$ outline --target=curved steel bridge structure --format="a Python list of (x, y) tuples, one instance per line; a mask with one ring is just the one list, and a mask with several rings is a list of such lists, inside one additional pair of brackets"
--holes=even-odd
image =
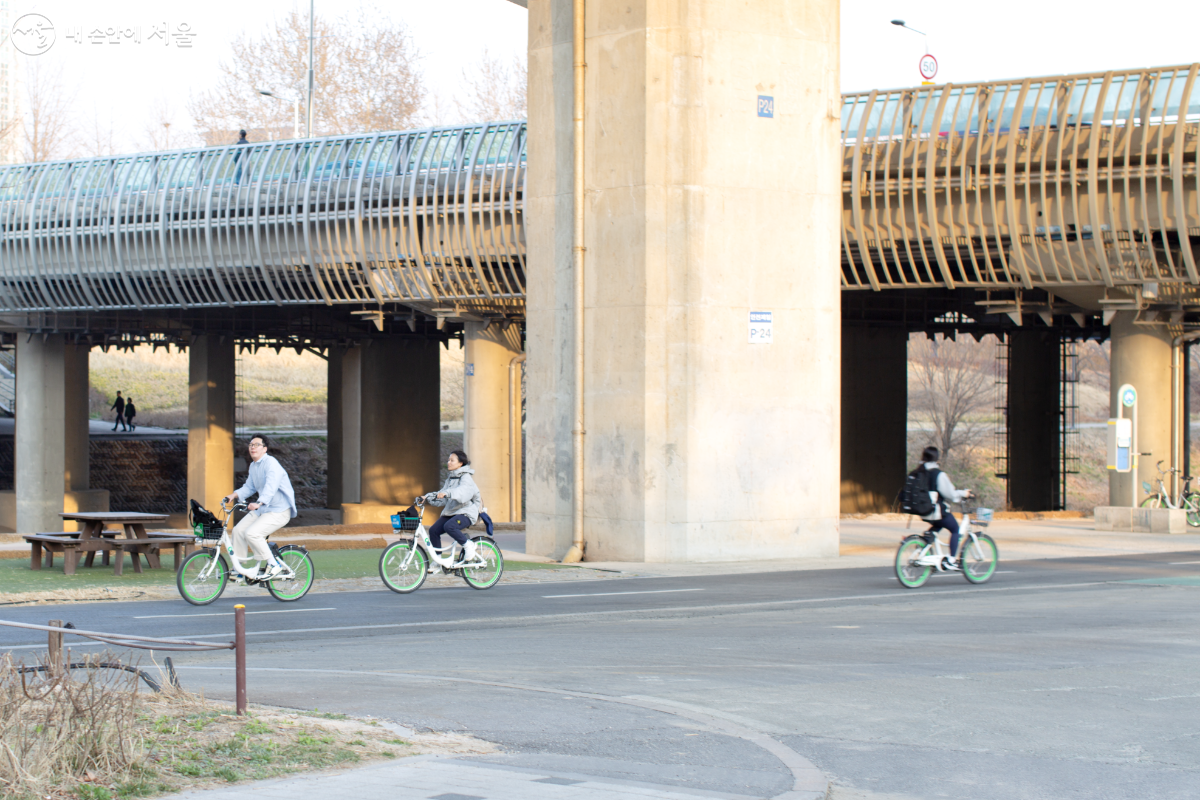
[[(408, 306), (435, 317), (468, 314), (504, 319), (523, 317), (526, 282), (523, 202), (526, 156), (525, 123), (516, 122), (278, 142), (0, 167), (0, 313), (319, 305)], [(1200, 242), (1200, 200), (1196, 174), (1200, 145), (1200, 64), (1178, 67), (858, 93), (843, 96), (843, 288), (850, 290), (941, 287), (998, 290), (1091, 288), (1100, 291), (1149, 284), (1182, 298), (1200, 282), (1195, 248)]]

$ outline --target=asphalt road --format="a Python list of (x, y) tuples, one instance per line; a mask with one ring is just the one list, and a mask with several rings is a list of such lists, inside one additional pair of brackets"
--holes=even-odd
[[(1166, 554), (1003, 563), (989, 585), (973, 587), (959, 577), (937, 577), (921, 590), (903, 590), (887, 568), (498, 586), (486, 592), (463, 589), (422, 590), (405, 597), (385, 591), (312, 595), (290, 606), (264, 596), (247, 601), (251, 702), (387, 718), (405, 725), (466, 732), (500, 744), (503, 753), (483, 760), (741, 796), (772, 797), (792, 788), (787, 749), (812, 760), (833, 782), (833, 798), (1200, 798), (1200, 551)], [(80, 628), (158, 636), (231, 638), (233, 599), (199, 609), (172, 601), (0, 608), (0, 618), (28, 622), (65, 618)], [(232, 697), (232, 655), (212, 653), (176, 657), (185, 686), (222, 699)], [(0, 649), (31, 655), (45, 642), (41, 635), (0, 627)]]

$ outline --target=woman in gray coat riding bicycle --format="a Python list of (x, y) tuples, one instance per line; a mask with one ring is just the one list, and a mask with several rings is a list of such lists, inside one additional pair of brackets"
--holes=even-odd
[(426, 502), (444, 508), (441, 515), (427, 532), (434, 548), (441, 548), (441, 535), (444, 531), (463, 548), (461, 562), (470, 562), (476, 558), (475, 545), (463, 531), (477, 522), (482, 508), (482, 502), (479, 490), (472, 477), (474, 471), (465, 452), (461, 450), (455, 450), (448, 457), (447, 465), (449, 476), (439, 492), (425, 495)]

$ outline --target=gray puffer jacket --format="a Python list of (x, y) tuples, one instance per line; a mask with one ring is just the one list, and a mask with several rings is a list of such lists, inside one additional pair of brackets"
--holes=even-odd
[[(468, 464), (450, 472), (445, 484), (438, 492), (425, 495), (426, 502), (436, 506), (444, 506), (441, 516), (452, 516), (463, 514), (468, 516), (473, 525), (478, 521), (478, 516), (483, 507), (480, 492), (472, 477), (474, 470)], [(437, 498), (438, 493), (448, 495), (444, 498)]]

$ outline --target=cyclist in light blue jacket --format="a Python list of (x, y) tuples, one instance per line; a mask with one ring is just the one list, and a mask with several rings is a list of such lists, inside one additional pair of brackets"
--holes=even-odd
[(475, 559), (475, 544), (463, 531), (476, 523), (483, 508), (480, 492), (472, 477), (474, 472), (465, 451), (455, 450), (448, 457), (447, 465), (449, 476), (439, 492), (425, 495), (426, 502), (443, 508), (442, 514), (428, 531), (431, 544), (436, 548), (441, 548), (441, 535), (444, 531), (463, 548), (461, 562), (469, 562)]

